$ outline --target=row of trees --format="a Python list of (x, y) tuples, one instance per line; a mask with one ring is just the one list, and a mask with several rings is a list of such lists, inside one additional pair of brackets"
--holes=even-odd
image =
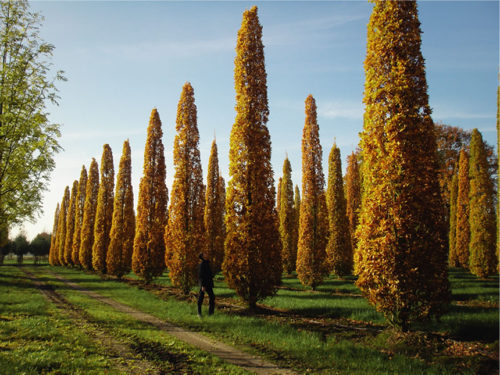
[(25, 235), (21, 233), (11, 240), (4, 236), (0, 239), (0, 265), (3, 264), (5, 256), (12, 254), (16, 255), (18, 264), (22, 264), (25, 255), (30, 254), (34, 256), (35, 263), (38, 263), (41, 258), (46, 257), (49, 253), (51, 238), (50, 234), (43, 232), (35, 237), (31, 242), (28, 241)]
[(497, 273), (498, 258), (495, 252), (496, 234), (496, 219), (495, 215), (493, 182), (488, 171), (488, 163), (486, 149), (480, 132), (474, 128), (468, 150), (464, 148), (460, 151), (458, 170), (452, 178), (450, 201), (449, 262), (451, 266), (460, 266), (470, 270), (474, 274), (480, 277), (486, 277)]
[[(448, 188), (448, 158), (438, 153), (440, 128), (431, 121), (416, 2), (376, 1), (368, 28), (365, 95), (366, 112), (359, 153), (349, 155), (346, 178), (343, 182), (339, 148), (333, 144), (329, 159), (328, 185), (325, 191), (316, 104), (312, 94), (305, 100), (305, 122), (302, 141), (302, 197), (291, 181), (291, 164), (285, 159), (277, 201), (272, 168), (270, 135), (266, 125), (269, 114), (262, 34), (256, 7), (244, 12), (242, 25), (238, 33), (235, 63), (236, 117), (231, 133), (227, 193), (219, 173), (215, 141), (210, 158), (207, 186), (203, 185), (198, 143), (199, 139), (193, 89), (188, 82), (183, 88), (177, 113), (174, 159), (175, 173), (170, 205), (165, 184), (165, 165), (160, 117), (155, 109), (151, 114), (144, 159), (144, 172), (140, 185), (135, 231), (129, 168), (121, 166), (114, 198), (111, 150), (105, 145), (101, 167), (101, 184), (86, 184), (80, 240), (76, 238), (78, 203), (79, 182), (75, 181), (71, 194), (68, 186), (54, 223), (53, 264), (77, 265), (76, 258), (67, 257), (69, 236), (73, 236), (72, 246), (80, 242), (79, 259), (82, 267), (121, 276), (131, 269), (148, 283), (168, 266), (172, 283), (186, 291), (195, 283), (196, 253), (206, 249), (216, 270), (221, 269), (228, 284), (252, 307), (260, 300), (276, 292), (283, 269), (290, 273), (295, 268), (301, 282), (314, 288), (331, 272), (341, 276), (354, 271), (359, 276), (357, 285), (369, 301), (394, 324), (406, 328), (409, 322), (443, 314), (450, 298), (448, 275), (447, 206), (443, 197)], [(118, 259), (126, 259), (127, 266), (113, 272)], [(478, 172), (486, 174), (484, 161)], [(457, 220), (457, 214), (450, 216), (450, 221)], [(120, 175), (128, 175), (122, 183)], [(484, 223), (478, 216), (477, 225)]]

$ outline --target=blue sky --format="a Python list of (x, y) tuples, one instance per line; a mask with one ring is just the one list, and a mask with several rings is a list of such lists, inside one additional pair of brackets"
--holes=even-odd
[[(317, 99), (321, 142), (325, 162), (335, 138), (341, 150), (344, 170), (346, 157), (358, 145), (358, 133), (362, 130), (364, 70), (363, 65), (366, 49), (366, 28), (373, 4), (364, 1), (252, 2), (235, 1), (172, 2), (31, 2), (32, 8), (45, 15), (42, 37), (56, 46), (53, 60), (55, 68), (65, 70), (69, 82), (59, 84), (61, 100), (59, 107), (49, 107), (51, 121), (62, 124), (61, 144), (65, 150), (56, 156), (57, 166), (44, 200), (44, 212), (35, 223), (23, 225), (29, 238), (44, 230), (51, 232), (56, 204), (61, 200), (65, 186), (78, 179), (82, 164), (89, 166), (92, 156), (100, 163), (103, 143), (109, 143), (113, 151), (116, 173), (124, 139), (129, 138), (132, 148), (134, 192), (137, 198), (139, 180), (142, 175), (143, 153), (149, 116), (153, 106), (158, 109), (163, 125), (167, 170), (167, 184), (170, 188), (174, 173), (172, 157), (176, 110), (183, 83), (189, 81), (193, 85), (198, 112), (202, 164), (206, 175), (210, 146), (215, 134), (217, 139), (221, 172), (228, 181), (229, 134), (235, 117), (234, 106), (233, 66), (237, 33), (244, 10), (257, 4), (263, 28), (270, 114), (268, 125), (272, 142), (272, 159), (276, 180), (281, 176), (283, 161), (287, 153), (292, 164), (294, 184), (301, 185), (301, 139), (304, 120), (304, 101), (309, 93)], [(422, 51), (426, 62), (430, 101), (434, 120), (469, 129), (478, 127), (489, 144), (496, 145), (496, 97), (499, 63), (499, 3), (495, 1), (420, 1), (419, 15), (422, 26)]]

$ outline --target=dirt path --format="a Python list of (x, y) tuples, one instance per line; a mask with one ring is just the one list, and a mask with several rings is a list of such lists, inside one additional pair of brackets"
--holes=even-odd
[(92, 291), (84, 288), (75, 283), (69, 281), (60, 275), (53, 272), (49, 272), (55, 277), (70, 287), (86, 295), (110, 306), (119, 311), (127, 314), (140, 321), (148, 323), (187, 343), (212, 354), (230, 363), (238, 366), (246, 370), (251, 371), (259, 375), (296, 375), (292, 370), (280, 368), (274, 364), (225, 344), (198, 333), (174, 325), (149, 314), (143, 312)]
[(67, 315), (78, 328), (87, 333), (88, 336), (100, 346), (105, 348), (111, 354), (110, 359), (114, 367), (121, 373), (134, 375), (151, 374), (158, 374), (161, 372), (151, 363), (142, 359), (128, 346), (121, 342), (89, 320), (84, 312), (68, 301), (61, 295), (54, 290), (51, 285), (46, 284), (40, 280), (32, 273), (21, 267), (20, 268), (40, 291), (46, 299), (54, 304), (63, 313)]

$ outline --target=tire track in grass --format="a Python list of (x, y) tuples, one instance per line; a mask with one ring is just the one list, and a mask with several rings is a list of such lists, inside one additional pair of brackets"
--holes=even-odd
[(108, 349), (111, 355), (110, 359), (115, 367), (120, 373), (134, 375), (138, 375), (149, 374), (153, 375), (160, 374), (160, 371), (150, 362), (142, 359), (130, 348), (125, 344), (110, 335), (88, 319), (83, 311), (68, 301), (60, 294), (55, 291), (52, 286), (43, 282), (34, 274), (20, 266), (21, 269), (49, 302), (53, 303), (56, 307), (69, 317), (76, 326), (88, 334), (88, 336), (100, 346)]
[(92, 291), (66, 279), (60, 275), (51, 271), (47, 271), (68, 286), (88, 296), (112, 307), (118, 311), (125, 313), (142, 322), (148, 323), (180, 340), (212, 354), (232, 364), (260, 375), (297, 375), (294, 371), (287, 369), (280, 368), (276, 365), (261, 358), (244, 352), (218, 341), (196, 332), (191, 331), (162, 320), (152, 315), (143, 312)]

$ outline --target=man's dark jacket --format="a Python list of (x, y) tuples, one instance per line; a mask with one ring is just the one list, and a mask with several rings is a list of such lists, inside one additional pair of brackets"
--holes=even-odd
[(199, 265), (198, 268), (198, 274), (199, 286), (202, 287), (209, 288), (213, 288), (213, 276), (210, 267), (209, 261), (204, 259)]

